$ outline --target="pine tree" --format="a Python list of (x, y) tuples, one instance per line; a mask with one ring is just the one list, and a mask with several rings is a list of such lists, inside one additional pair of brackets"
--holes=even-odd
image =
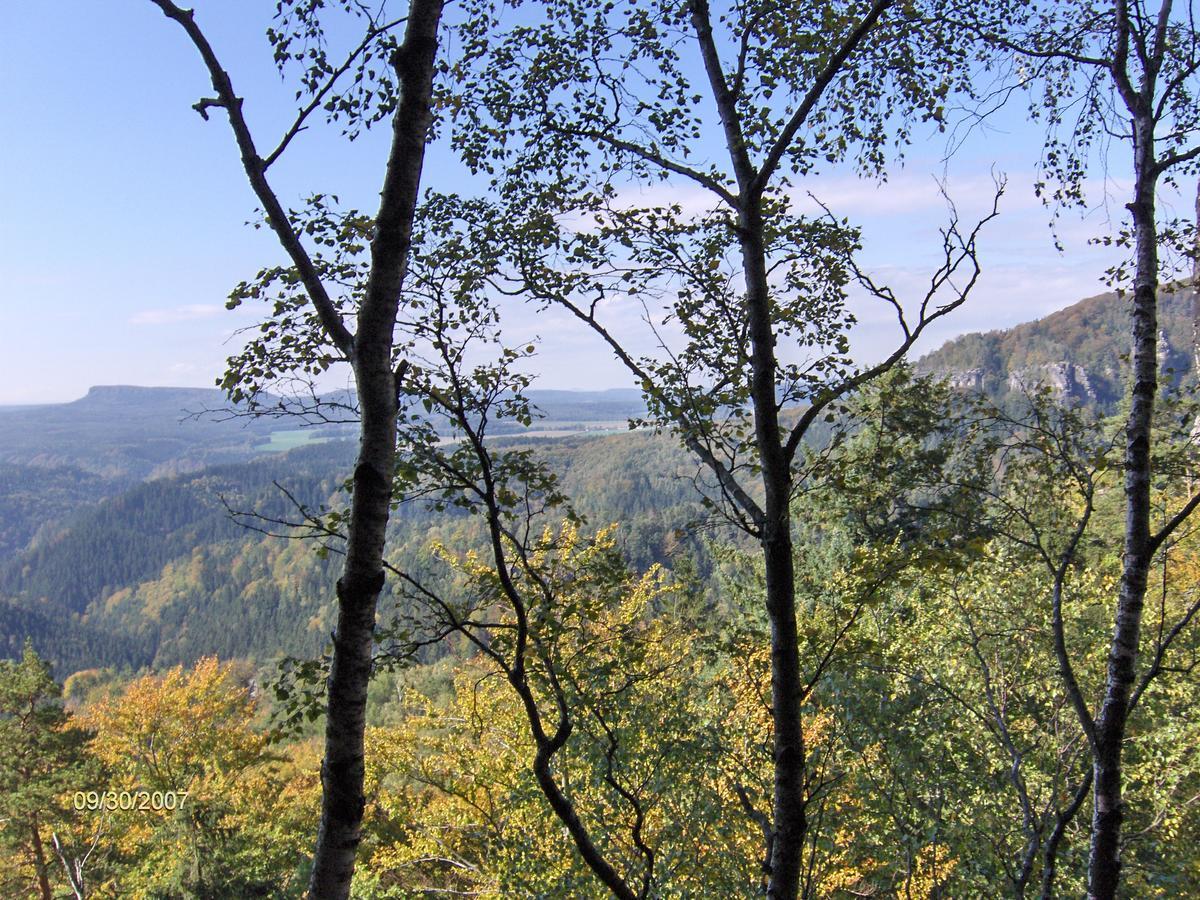
[(0, 842), (25, 856), (34, 870), (39, 897), (51, 900), (50, 870), (44, 836), (48, 823), (65, 815), (61, 799), (79, 783), (85, 759), (83, 746), (87, 733), (70, 725), (69, 716), (61, 702), (61, 686), (54, 681), (48, 663), (39, 657), (27, 639), (21, 661), (0, 660), (0, 744), (5, 750), (0, 756)]

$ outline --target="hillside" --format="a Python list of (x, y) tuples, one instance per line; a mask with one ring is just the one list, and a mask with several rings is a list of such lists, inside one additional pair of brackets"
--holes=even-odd
[[(210, 466), (243, 462), (317, 442), (354, 436), (354, 425), (307, 425), (299, 418), (257, 418), (231, 415), (223, 392), (213, 389), (119, 386), (95, 386), (81, 399), (67, 403), (0, 408), (0, 562), (55, 534), (73, 516), (100, 499), (117, 496), (142, 481), (199, 471)], [(638, 390), (586, 391), (533, 390), (529, 396), (544, 416), (534, 423), (533, 432), (567, 433), (622, 428), (626, 420), (645, 410)]]
[[(0, 619), (0, 654), (15, 654), (28, 634), (63, 673), (97, 665), (160, 666), (193, 661), (204, 654), (264, 658), (280, 652), (308, 654), (319, 650), (329, 632), (334, 571), (310, 543), (263, 536), (230, 520), (224, 503), (278, 517), (290, 512), (276, 481), (310, 506), (341, 503), (340, 485), (352, 462), (354, 444), (334, 431), (301, 432), (276, 420), (185, 419), (186, 413), (220, 406), (217, 391), (112, 387), (95, 389), (75, 403), (6, 410), (0, 418)], [(637, 391), (572, 392), (532, 391), (530, 397), (545, 416), (534, 423), (533, 434), (570, 435), (534, 439), (580, 510), (596, 525), (619, 522), (626, 553), (637, 567), (669, 560), (680, 538), (676, 529), (701, 515), (690, 462), (669, 438), (640, 433), (605, 434), (644, 409)], [(961, 336), (918, 361), (916, 368), (949, 376), (955, 383), (1003, 399), (1024, 384), (1049, 383), (1060, 395), (1113, 412), (1123, 391), (1117, 376), (1128, 329), (1123, 301), (1110, 294), (1089, 298), (1040, 320), (1006, 330)], [(471, 521), (453, 512), (432, 513), (417, 504), (401, 506), (393, 520), (388, 553), (397, 564), (420, 565), (434, 537), (459, 547), (472, 543)], [(1193, 381), (1191, 295), (1165, 295), (1161, 316), (1163, 367), (1175, 381)], [(683, 537), (704, 568), (706, 555), (698, 540)]]
[(225, 408), (224, 394), (218, 390), (161, 387), (95, 386), (81, 399), (66, 403), (10, 408), (0, 414), (0, 463), (52, 468), (70, 467), (108, 478), (141, 479), (222, 461), (246, 458), (280, 426), (279, 422), (199, 414)]
[[(224, 504), (280, 519), (293, 511), (275, 481), (312, 508), (343, 501), (340, 485), (352, 463), (354, 442), (335, 441), (243, 463), (222, 465), (136, 485), (81, 512), (71, 523), (0, 566), (0, 656), (18, 655), (25, 635), (63, 674), (100, 665), (140, 667), (190, 663), (206, 654), (264, 659), (281, 652), (310, 654), (319, 651), (329, 634), (336, 561), (319, 558), (312, 543), (266, 536), (232, 521)], [(619, 521), (626, 555), (639, 567), (669, 560), (679, 540), (674, 529), (701, 515), (687, 459), (669, 439), (641, 432), (538, 440), (542, 454), (557, 471), (580, 511), (598, 526)], [(471, 545), (476, 522), (458, 510), (434, 513), (418, 503), (401, 505), (392, 518), (388, 555), (399, 566), (423, 566), (434, 538), (453, 546)], [(687, 539), (690, 555), (704, 557), (698, 541)]]
[[(95, 386), (81, 399), (66, 403), (18, 407), (0, 407), (0, 562), (55, 535), (69, 520), (99, 500), (118, 495), (145, 480), (201, 470), (207, 466), (244, 461), (297, 443), (296, 425), (273, 420), (229, 416), (221, 390), (123, 386)], [(339, 433), (326, 429), (326, 436)]]
[[(1129, 349), (1129, 325), (1126, 301), (1110, 293), (1085, 299), (1043, 318), (1008, 329), (963, 335), (917, 361), (918, 370), (947, 376), (959, 387), (983, 392), (1000, 401), (1024, 385), (1045, 384), (1060, 396), (1091, 405), (1107, 413), (1114, 412), (1123, 394), (1120, 359)], [(1164, 373), (1173, 384), (1194, 382), (1192, 292), (1183, 290), (1164, 294), (1160, 300), (1160, 361)]]

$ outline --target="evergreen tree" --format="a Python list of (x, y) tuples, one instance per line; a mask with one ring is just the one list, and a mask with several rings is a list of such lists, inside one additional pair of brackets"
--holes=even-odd
[[(61, 702), (61, 687), (51, 676), (49, 664), (34, 652), (31, 642), (27, 641), (21, 661), (0, 660), (0, 744), (5, 750), (0, 756), (0, 843), (26, 857), (33, 870), (38, 896), (51, 900), (50, 867), (45, 838), (47, 823), (66, 814), (63, 798), (80, 783), (85, 762), (83, 746), (87, 733), (73, 727)], [(22, 892), (30, 888), (21, 872)], [(6, 877), (6, 889), (16, 887)]]

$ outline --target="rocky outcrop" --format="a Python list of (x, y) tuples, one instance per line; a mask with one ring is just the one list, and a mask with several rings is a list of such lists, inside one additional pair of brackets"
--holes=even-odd
[[(1085, 299), (1041, 319), (1005, 329), (959, 336), (915, 363), (917, 372), (941, 374), (963, 390), (980, 390), (998, 403), (1040, 384), (1057, 397), (1094, 407), (1099, 414), (1110, 415), (1119, 412), (1127, 378), (1130, 324), (1128, 298), (1110, 293)], [(1164, 387), (1200, 390), (1196, 359), (1197, 329), (1191, 288), (1184, 290), (1164, 289), (1159, 295), (1158, 324), (1160, 378)]]
[(1097, 399), (1097, 393), (1091, 377), (1085, 367), (1065, 361), (1061, 361), (1037, 366), (1027, 367), (1010, 372), (1008, 378), (1008, 386), (1010, 391), (1026, 393), (1034, 391), (1042, 387), (1048, 387), (1055, 399), (1089, 403), (1094, 403)]
[(984, 388), (984, 381), (985, 373), (983, 367), (976, 367), (963, 372), (948, 372), (942, 374), (952, 387), (956, 389), (973, 392), (982, 392)]

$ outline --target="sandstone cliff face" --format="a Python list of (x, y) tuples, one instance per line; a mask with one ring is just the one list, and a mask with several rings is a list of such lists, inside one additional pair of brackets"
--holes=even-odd
[[(1088, 405), (1107, 415), (1116, 412), (1125, 393), (1123, 357), (1129, 353), (1128, 299), (1108, 294), (1089, 298), (1039, 320), (998, 331), (962, 335), (915, 363), (916, 370), (945, 377), (957, 389), (985, 394), (998, 401), (1043, 388), (1060, 401)], [(1158, 358), (1162, 383), (1193, 388), (1198, 382), (1194, 353), (1195, 333), (1190, 291), (1164, 291), (1160, 297)]]
[(1011, 392), (1031, 393), (1043, 387), (1047, 387), (1055, 398), (1061, 401), (1070, 401), (1084, 403), (1096, 403), (1099, 398), (1091, 376), (1085, 367), (1065, 361), (1061, 361), (1035, 366), (1026, 367), (1010, 372), (1008, 378), (1008, 387)]
[(956, 389), (978, 392), (984, 391), (984, 381), (985, 373), (983, 367), (976, 367), (963, 372), (949, 372), (943, 373), (951, 385)]

